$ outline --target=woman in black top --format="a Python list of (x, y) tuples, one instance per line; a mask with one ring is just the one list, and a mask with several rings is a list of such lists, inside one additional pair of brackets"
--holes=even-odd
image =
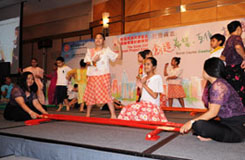
[(34, 75), (30, 72), (24, 72), (21, 76), (19, 82), (18, 80), (18, 85), (13, 88), (11, 93), (10, 100), (5, 109), (4, 114), (4, 118), (7, 120), (19, 121), (23, 121), (31, 119), (36, 119), (34, 118), (40, 117), (41, 114), (49, 114), (45, 111), (46, 107), (41, 105), (38, 100), (36, 94), (37, 90), (37, 86), (34, 80)]

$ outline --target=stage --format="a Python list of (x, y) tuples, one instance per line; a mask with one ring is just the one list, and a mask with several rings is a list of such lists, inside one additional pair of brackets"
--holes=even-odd
[[(245, 151), (244, 149), (245, 143), (236, 143), (232, 144), (226, 143), (220, 143), (212, 141), (208, 142), (201, 142), (190, 133), (187, 135), (181, 135), (175, 132), (160, 132), (160, 138), (156, 141), (146, 141), (144, 136), (152, 130), (115, 126), (92, 124), (74, 122), (58, 121), (53, 121), (32, 126), (25, 126), (24, 122), (11, 122), (3, 119), (3, 110), (0, 110), (0, 157), (3, 159), (45, 159), (43, 160), (55, 159), (60, 160), (77, 159), (92, 160), (96, 159), (105, 160), (117, 160), (122, 159), (126, 160), (153, 159), (162, 159), (171, 160), (186, 159), (205, 160), (209, 159), (216, 160), (233, 159), (240, 160), (244, 159)], [(173, 122), (183, 123), (192, 118), (188, 112), (165, 112), (168, 119)], [(49, 113), (54, 114), (64, 114), (84, 116), (86, 113), (79, 113), (76, 109), (69, 112), (64, 111), (60, 112), (55, 112), (55, 108), (49, 108)], [(95, 117), (101, 117), (105, 118), (109, 117), (109, 111), (102, 111), (97, 108), (94, 108), (92, 116)]]

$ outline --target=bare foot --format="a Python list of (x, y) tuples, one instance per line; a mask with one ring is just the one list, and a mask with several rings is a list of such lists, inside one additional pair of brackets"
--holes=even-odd
[(211, 141), (213, 139), (209, 138), (206, 138), (199, 136), (196, 137), (201, 141), (208, 142), (206, 141)]
[(111, 119), (117, 119), (116, 115), (111, 115)]
[(85, 112), (83, 107), (80, 107), (79, 112), (85, 113), (83, 112)]
[(61, 107), (60, 107), (55, 111), (60, 112), (62, 110), (63, 106)]
[(70, 111), (70, 106), (66, 106), (66, 111)]
[(90, 117), (90, 115), (86, 114), (86, 117)]

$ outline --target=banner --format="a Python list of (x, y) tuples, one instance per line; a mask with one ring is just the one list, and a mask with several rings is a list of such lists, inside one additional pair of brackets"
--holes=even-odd
[[(167, 84), (163, 74), (165, 62), (170, 64), (172, 57), (180, 57), (181, 59), (179, 67), (183, 69), (183, 79), (182, 84), (186, 94), (186, 98), (184, 98), (185, 106), (189, 108), (204, 108), (203, 102), (201, 100), (204, 86), (206, 82), (203, 80), (202, 75), (204, 61), (210, 57), (210, 39), (211, 35), (218, 33), (225, 35), (227, 40), (229, 36), (227, 29), (227, 24), (234, 20), (229, 20), (225, 21), (221, 21), (209, 23), (164, 29), (159, 30), (114, 36), (106, 37), (106, 45), (115, 51), (114, 41), (118, 39), (122, 45), (123, 53), (123, 59), (115, 62), (111, 64), (112, 90), (112, 96), (127, 103), (131, 103), (135, 101), (136, 97), (136, 84), (135, 82), (138, 71), (139, 64), (138, 63), (137, 56), (138, 52), (149, 48), (158, 62), (156, 73), (162, 76), (164, 85), (164, 90), (167, 99)], [(72, 58), (66, 63), (71, 67), (75, 67), (75, 64), (79, 64), (80, 59)], [(238, 20), (242, 23), (244, 33), (245, 31), (245, 17)], [(174, 100), (173, 106), (180, 106), (178, 101)], [(245, 36), (243, 33), (242, 37), (245, 42)], [(93, 42), (90, 40), (89, 44)], [(90, 46), (86, 44), (89, 48)], [(91, 47), (93, 47), (92, 43)]]
[(61, 56), (64, 57), (65, 60), (65, 64), (71, 67), (72, 68), (80, 68), (80, 60), (84, 58), (86, 54), (87, 50), (87, 48), (93, 48), (94, 46), (93, 40), (91, 39), (87, 39), (89, 40), (83, 40), (71, 42), (66, 42), (62, 44), (62, 51)]

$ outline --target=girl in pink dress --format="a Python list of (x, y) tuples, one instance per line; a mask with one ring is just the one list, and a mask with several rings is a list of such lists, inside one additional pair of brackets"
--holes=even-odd
[(57, 65), (56, 62), (53, 66), (53, 72), (50, 74), (46, 75), (47, 78), (50, 79), (51, 82), (50, 83), (48, 90), (48, 103), (51, 104), (56, 104), (55, 95), (55, 91), (57, 79)]
[(163, 112), (160, 108), (160, 95), (163, 91), (163, 87), (162, 80), (161, 76), (155, 74), (155, 70), (157, 65), (157, 61), (154, 57), (150, 57), (145, 60), (144, 67), (144, 69), (146, 74), (143, 78), (137, 77), (137, 84), (140, 89), (141, 87), (141, 97), (140, 102), (129, 105), (123, 108), (120, 113), (118, 117), (118, 119), (128, 120), (143, 121), (157, 121), (166, 122), (167, 120)]

